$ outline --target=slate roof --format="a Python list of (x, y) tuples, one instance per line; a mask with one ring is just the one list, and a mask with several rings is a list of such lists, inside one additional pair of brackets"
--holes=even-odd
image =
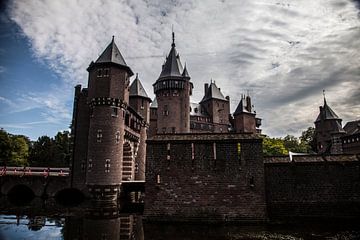
[(162, 71), (159, 77), (160, 80), (160, 78), (171, 77), (182, 77), (183, 69), (180, 59), (180, 57), (176, 50), (175, 45), (174, 36), (174, 32), (173, 34), (173, 40), (169, 54), (167, 57), (162, 69)]
[(245, 96), (242, 96), (240, 101), (233, 115), (237, 115), (242, 113), (246, 113), (257, 114), (252, 110), (251, 112), (252, 106), (250, 106), (250, 112), (247, 108), (246, 104), (246, 100)]
[(152, 102), (150, 106), (150, 108), (158, 108), (157, 98), (155, 97)]
[(321, 111), (320, 112), (315, 122), (321, 121), (321, 119), (325, 120), (336, 119), (341, 120), (332, 109), (328, 106), (325, 97), (324, 100), (324, 104)]
[(215, 82), (211, 82), (211, 83), (206, 91), (205, 96), (203, 98), (200, 103), (210, 99), (218, 99), (226, 101), (228, 101), (223, 95), (220, 90), (221, 89), (216, 86)]
[(360, 133), (360, 120), (356, 120), (356, 121), (347, 122), (344, 127), (343, 129), (344, 129), (347, 134), (348, 135), (357, 134), (355, 133)]
[(190, 116), (208, 117), (209, 117), (205, 110), (205, 109), (202, 108), (201, 104), (195, 103), (190, 103), (191, 110), (190, 112)]
[(136, 74), (136, 77), (130, 86), (130, 91), (129, 95), (132, 96), (138, 96), (146, 98), (149, 98), (141, 82), (138, 77), (138, 74)]
[(110, 43), (96, 61), (96, 63), (108, 63), (110, 62), (118, 64), (124, 66), (128, 67), (121, 53), (116, 45), (114, 41), (114, 35), (111, 42), (112, 43)]
[(185, 66), (182, 74), (183, 77), (187, 77), (190, 78), (190, 77), (187, 70), (186, 64), (185, 62)]

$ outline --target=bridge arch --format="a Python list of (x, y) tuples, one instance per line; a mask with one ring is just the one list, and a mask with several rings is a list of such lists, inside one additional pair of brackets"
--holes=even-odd
[(33, 190), (27, 185), (23, 184), (18, 184), (13, 186), (12, 186), (7, 193), (8, 200), (12, 203), (16, 205), (24, 205), (29, 203), (35, 198), (35, 194)]
[(13, 177), (9, 176), (7, 177), (3, 177), (3, 180), (1, 186), (1, 193), (5, 195), (9, 195), (10, 190), (19, 185), (23, 185), (30, 189), (34, 193), (35, 197), (42, 197), (44, 192), (44, 183), (43, 179), (27, 177)]

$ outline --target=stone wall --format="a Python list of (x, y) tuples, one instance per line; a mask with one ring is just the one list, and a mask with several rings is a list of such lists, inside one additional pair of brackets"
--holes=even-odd
[(264, 191), (264, 177), (261, 140), (257, 135), (245, 134), (179, 134), (175, 135), (157, 135), (147, 140), (146, 183), (145, 188), (146, 192), (144, 218), (148, 220), (165, 221), (169, 220), (175, 221), (263, 221), (266, 217), (266, 211)]
[(306, 156), (293, 156), (293, 162), (287, 157), (279, 157), (265, 158), (265, 172), (266, 194), (268, 210), (268, 214), (271, 220), (281, 219), (283, 220), (307, 218), (312, 219), (320, 218), (327, 219), (334, 219), (341, 218), (343, 219), (360, 218), (360, 175), (359, 160), (356, 155), (347, 155), (315, 156), (308, 155)]

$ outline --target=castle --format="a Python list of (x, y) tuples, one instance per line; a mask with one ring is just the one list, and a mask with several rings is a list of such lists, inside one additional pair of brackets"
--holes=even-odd
[(95, 62), (91, 62), (87, 69), (89, 73), (88, 88), (81, 88), (81, 84), (75, 87), (74, 107), (72, 125), (72, 132), (74, 141), (72, 169), (77, 174), (72, 174), (72, 181), (76, 187), (84, 188), (86, 183), (87, 189), (97, 198), (107, 196), (114, 198), (122, 181), (141, 180), (145, 179), (146, 138), (159, 134), (208, 133), (260, 133), (261, 119), (257, 118), (251, 102), (250, 96), (242, 96), (234, 114), (230, 114), (230, 100), (228, 96), (224, 97), (221, 91), (213, 81), (205, 85), (204, 96), (200, 103), (190, 103), (190, 97), (193, 88), (187, 68), (183, 66), (175, 46), (175, 37), (174, 32), (170, 51), (163, 66), (159, 77), (153, 85), (156, 97), (153, 102), (148, 96), (137, 73), (135, 79), (130, 85), (130, 77), (135, 74), (126, 63), (113, 38), (111, 42)]
[[(160, 71), (160, 75), (153, 85), (155, 96), (154, 102), (149, 98), (138, 76), (130, 85), (130, 78), (134, 73), (125, 61), (113, 39), (96, 61), (89, 64), (88, 88), (83, 88), (79, 85), (75, 87), (74, 107), (72, 123), (73, 151), (70, 179), (71, 187), (78, 189), (96, 201), (105, 202), (117, 200), (122, 187), (129, 183), (143, 182), (145, 190), (145, 198), (144, 219), (157, 220), (202, 221), (265, 221), (269, 218), (318, 217), (326, 218), (331, 217), (358, 218), (360, 201), (359, 190), (359, 155), (319, 155), (295, 156), (291, 162), (287, 157), (276, 157), (264, 158), (262, 152), (262, 140), (260, 132), (261, 119), (257, 118), (249, 96), (242, 96), (234, 113), (230, 115), (230, 99), (222, 94), (221, 89), (212, 81), (204, 86), (204, 96), (199, 103), (190, 103), (193, 86), (187, 67), (183, 67), (175, 47), (174, 33), (170, 51)], [(325, 102), (315, 123), (319, 149), (325, 153), (331, 149), (336, 152), (341, 144), (344, 150), (344, 142), (352, 144), (353, 140), (348, 141), (341, 128), (341, 121)]]

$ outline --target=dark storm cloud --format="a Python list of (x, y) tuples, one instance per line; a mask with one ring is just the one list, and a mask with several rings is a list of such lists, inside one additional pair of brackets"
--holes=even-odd
[(136, 0), (132, 1), (92, 1), (90, 5), (86, 0), (43, 1), (17, 0), (11, 4), (11, 17), (20, 27), (31, 42), (32, 50), (38, 58), (47, 61), (50, 66), (63, 77), (66, 89), (79, 82), (86, 83), (87, 77), (86, 68), (91, 61), (95, 59), (114, 35), (117, 44), (131, 68), (139, 73), (149, 96), (153, 97), (152, 84), (160, 74), (162, 64), (171, 44), (171, 29), (173, 24), (176, 35), (176, 45), (183, 62), (186, 61), (194, 86), (194, 100), (201, 100), (204, 83), (214, 79), (225, 95), (229, 95), (233, 101), (232, 110), (236, 107), (240, 94), (249, 91), (259, 116), (263, 118), (263, 128), (265, 133), (276, 136), (287, 134), (298, 134), (303, 129), (312, 125), (322, 99), (322, 89), (326, 89), (329, 102), (334, 102), (338, 116), (344, 116), (344, 122), (352, 116), (359, 116), (359, 81), (360, 54), (359, 1), (320, 0), (276, 1), (234, 0), (224, 1), (212, 0), (202, 1), (198, 0), (170, 1), (161, 0), (149, 1)]

